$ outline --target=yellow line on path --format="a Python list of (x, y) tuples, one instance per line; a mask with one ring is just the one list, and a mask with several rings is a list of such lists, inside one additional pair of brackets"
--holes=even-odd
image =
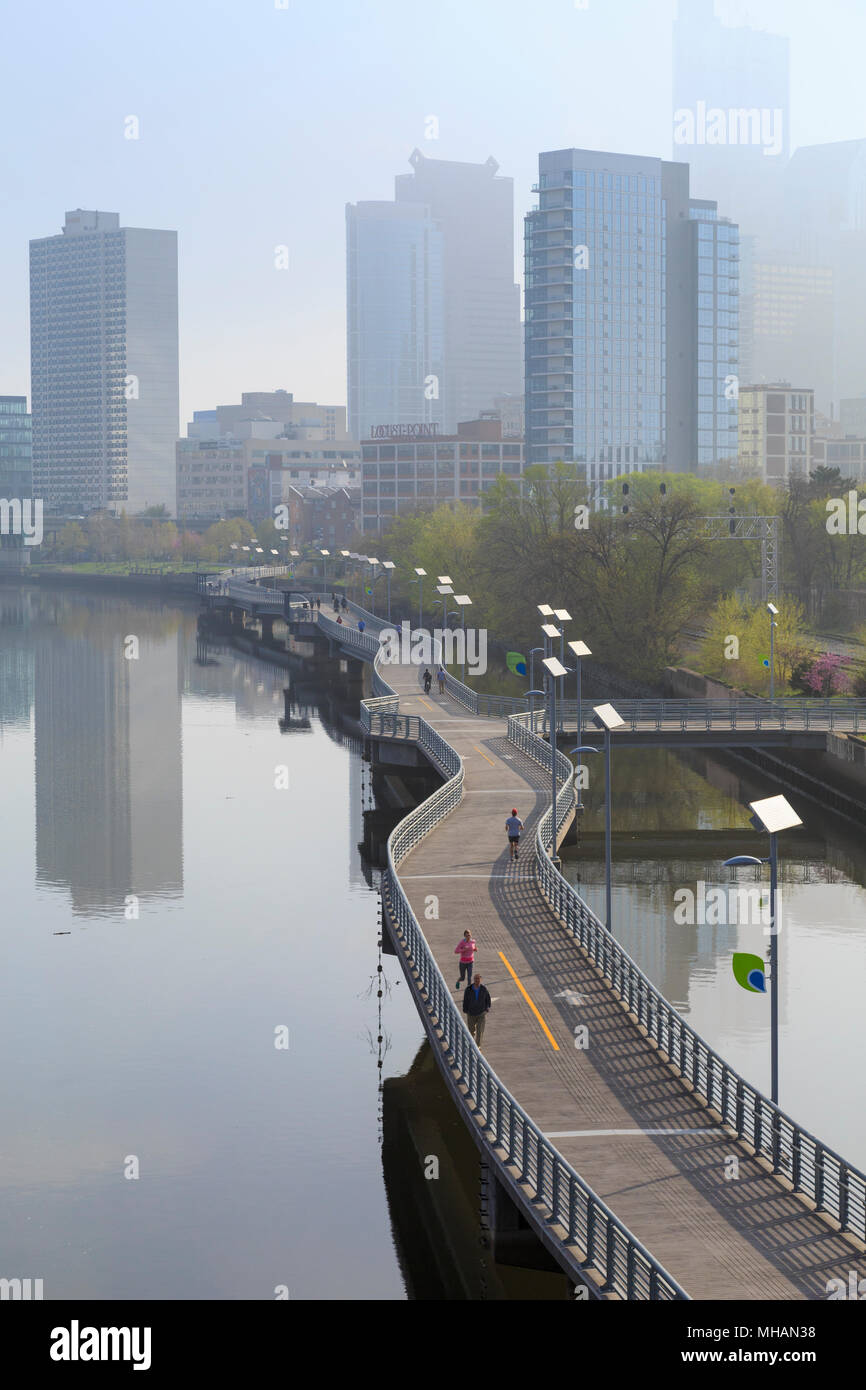
[(436, 707), (422, 696), (419, 695), (418, 698), (423, 705), (430, 710), (434, 710)]
[(495, 761), (492, 759), (485, 753), (476, 745), (474, 745), (475, 751), (477, 751), (481, 756), (487, 760), (490, 765), (495, 767), (496, 765)]
[(536, 1018), (554, 1050), (560, 1050), (558, 1045), (539, 1011), (531, 999), (505, 955), (500, 950), (499, 955)]

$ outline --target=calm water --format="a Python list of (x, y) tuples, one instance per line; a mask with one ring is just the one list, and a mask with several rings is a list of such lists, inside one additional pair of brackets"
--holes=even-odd
[[(382, 1170), (377, 999), (377, 900), (364, 877), (357, 848), (362, 824), (362, 760), (337, 740), (338, 709), (309, 709), (309, 729), (279, 730), (287, 674), (223, 650), (198, 665), (194, 614), (140, 603), (0, 589), (0, 863), (3, 881), (0, 1111), (4, 1121), (0, 1150), (0, 1275), (44, 1278), (45, 1298), (273, 1298), (275, 1286), (287, 1284), (291, 1298), (404, 1298), (407, 1286), (394, 1245)], [(396, 961), (385, 957), (384, 1076), (407, 1072), (424, 1035)], [(139, 660), (124, 659), (124, 638), (139, 637)], [(289, 790), (275, 789), (276, 767), (288, 767)], [(275, 1049), (275, 1029), (288, 1028), (289, 1049)], [(134, 1155), (141, 1176), (124, 1177)]]
[[(198, 646), (194, 613), (147, 603), (0, 588), (0, 870), (3, 876), (0, 1111), (0, 1276), (43, 1278), (46, 1298), (270, 1299), (285, 1284), (293, 1299), (563, 1297), (564, 1280), (490, 1268), (478, 1244), (476, 1154), (430, 1060), (419, 1021), (396, 960), (383, 956), (384, 998), (377, 999), (377, 899), (359, 856), (367, 772), (343, 725), (345, 713), (322, 689), (293, 686), (292, 729), (281, 732), (287, 674), (233, 652)], [(673, 925), (674, 890), (711, 879), (722, 857), (756, 848), (742, 808), (745, 798), (777, 789), (692, 755), (687, 762), (661, 752), (615, 756), (615, 802), (618, 839), (615, 919), (630, 951), (705, 1037), (760, 1085), (767, 1081), (766, 999), (740, 991), (729, 973), (733, 946), (765, 954), (759, 928)], [(783, 895), (782, 1100), (789, 1110), (858, 1163), (866, 1162), (859, 1046), (864, 972), (864, 858), (859, 845), (810, 807), (801, 850), (786, 842)], [(598, 787), (590, 788), (581, 844), (566, 866), (601, 907)], [(447, 1155), (439, 1185), (422, 1181), (424, 1154)], [(139, 638), (138, 660), (123, 656), (129, 636)], [(277, 1029), (288, 1029), (288, 1049), (274, 1047)]]

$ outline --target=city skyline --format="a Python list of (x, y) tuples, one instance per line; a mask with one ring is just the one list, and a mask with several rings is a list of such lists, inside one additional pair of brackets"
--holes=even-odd
[[(193, 94), (184, 83), (184, 38), (191, 20), (171, 12), (179, 34), (178, 54), (157, 47), (156, 26), (139, 26), (132, 56), (122, 55), (128, 20), (101, 3), (77, 18), (74, 31), (60, 12), (40, 36), (47, 90), (63, 94), (45, 99), (42, 118), (21, 133), (9, 159), (19, 193), (0, 234), (0, 253), (7, 268), (0, 370), (5, 393), (30, 395), (27, 355), (25, 261), (27, 240), (59, 230), (58, 207), (119, 207), (126, 225), (174, 228), (180, 237), (182, 420), (213, 399), (233, 399), (241, 383), (288, 387), (305, 399), (345, 400), (344, 208), (347, 201), (391, 197), (393, 177), (416, 147), (431, 158), (483, 163), (492, 152), (514, 187), (516, 278), (522, 282), (520, 225), (534, 202), (530, 190), (539, 151), (571, 146), (663, 158), (677, 155), (671, 134), (672, 2), (650, 12), (636, 0), (579, 10), (563, 3), (525, 22), (525, 8), (506, 1), (465, 13), (453, 4), (440, 7), (436, 22), (383, 2), (358, 15), (348, 4), (333, 4), (327, 34), (314, 15), (296, 8), (251, 13), (226, 4), (209, 13), (209, 29), (194, 40), (207, 58)], [(866, 16), (846, 0), (830, 3), (816, 32), (812, 7), (766, 1), (749, 6), (751, 24), (791, 39), (791, 149), (859, 137), (840, 90), (854, 90)], [(244, 90), (245, 102), (225, 100), (228, 53), (233, 67), (255, 64), (261, 78)], [(342, 91), (322, 109), (309, 74), (326, 58)], [(98, 84), (88, 77), (112, 41), (113, 76)], [(578, 83), (563, 81), (588, 44), (595, 56)], [(605, 75), (613, 64), (630, 96), (611, 101)], [(372, 100), (363, 74), (385, 65), (390, 75)], [(284, 83), (283, 58), (299, 49), (311, 58)], [(51, 84), (71, 53), (77, 58), (77, 83)], [(743, 22), (745, 7), (717, 2), (717, 14), (727, 22)], [(514, 100), (533, 72), (543, 73), (533, 100)], [(14, 72), (5, 86), (6, 98), (20, 109), (23, 91)], [(15, 17), (10, 32), (28, 43), (30, 19)], [(838, 51), (833, 31), (844, 23), (850, 41)], [(286, 270), (275, 267), (278, 247), (285, 247)], [(159, 74), (159, 83), (142, 80), (142, 71)]]

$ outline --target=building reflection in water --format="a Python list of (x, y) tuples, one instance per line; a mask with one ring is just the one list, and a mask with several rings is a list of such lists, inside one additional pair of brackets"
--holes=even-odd
[[(183, 615), (148, 603), (126, 604), (114, 598), (39, 592), (29, 596), (34, 658), (34, 699), (37, 882), (68, 890), (74, 913), (100, 915), (121, 913), (130, 894), (141, 900), (180, 896), (183, 888), (182, 835), (181, 656)], [(126, 637), (138, 638), (138, 659), (126, 659)]]

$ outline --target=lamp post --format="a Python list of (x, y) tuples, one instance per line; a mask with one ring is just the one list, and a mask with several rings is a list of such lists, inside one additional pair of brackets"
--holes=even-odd
[(467, 594), (455, 595), (454, 600), (460, 607), (462, 618), (461, 628), (462, 632), (462, 668), (461, 681), (465, 685), (466, 659), (465, 630), (465, 616), (466, 608), (472, 605), (472, 600)]
[(582, 689), (581, 684), (582, 678), (581, 663), (583, 657), (592, 655), (591, 651), (585, 643), (579, 640), (569, 641), (568, 646), (576, 659), (576, 674), (577, 678), (576, 685), (577, 709), (577, 740), (580, 745), (582, 737), (582, 724), (581, 711)]
[(551, 703), (550, 734), (552, 785), (551, 861), (557, 869), (561, 866), (557, 854), (557, 821), (556, 806), (557, 794), (556, 761), (557, 754), (556, 739), (556, 681), (567, 673), (565, 666), (555, 657), (551, 656), (543, 659), (543, 664), (548, 673)]
[(387, 575), (387, 614), (389, 625), (391, 621), (391, 584), (392, 572), (396, 567), (394, 562), (388, 561), (383, 561), (382, 566)]
[(778, 615), (779, 611), (772, 602), (768, 602), (766, 606), (770, 616), (770, 701), (774, 701), (774, 638), (775, 630), (777, 625), (775, 620)]
[[(433, 609), (441, 605), (443, 610), (442, 617), (442, 626), (443, 634), (449, 628), (448, 617), (460, 617), (459, 610), (452, 610), (448, 609), (448, 595), (452, 594), (453, 590), (448, 586), (436, 586), (442, 596), (433, 602)], [(445, 662), (444, 641), (440, 655), (440, 664), (445, 667)]]
[(552, 650), (552, 643), (555, 637), (560, 635), (560, 629), (550, 622), (548, 622), (542, 625), (542, 631), (545, 636), (546, 657), (543, 660), (543, 664), (547, 667), (547, 658), (551, 656)]
[(771, 1030), (771, 1101), (777, 1105), (779, 1100), (779, 982), (777, 896), (778, 865), (777, 848), (777, 835), (781, 831), (802, 825), (802, 821), (782, 794), (750, 803), (753, 814), (752, 823), (755, 828), (770, 835), (770, 854), (768, 860), (750, 856), (736, 856), (723, 862), (729, 867), (770, 864), (770, 938)]
[(418, 624), (419, 630), (423, 628), (423, 580), (427, 573), (425, 569), (419, 567), (415, 567), (414, 572), (417, 578), (410, 581), (410, 584), (418, 583), (419, 589), (419, 620)]
[(320, 553), (323, 558), (323, 586), (327, 588), (327, 565), (328, 557), (330, 553), (329, 550), (320, 548)]
[[(378, 576), (373, 573), (371, 575), (370, 593), (371, 603), (371, 613), (376, 617), (375, 602), (375, 584)], [(379, 561), (377, 557), (367, 557), (369, 563), (375, 570), (379, 565)]]
[[(535, 684), (534, 677), (534, 658), (536, 653), (543, 653), (545, 649), (542, 647), (535, 647), (530, 650), (530, 684), (533, 688)], [(538, 691), (531, 690), (525, 693), (530, 697), (530, 704), (531, 726), (532, 732), (535, 732), (534, 710), (531, 698), (533, 694), (538, 694)]]
[(596, 726), (604, 731), (605, 777), (605, 847), (606, 869), (606, 924), (608, 931), (612, 932), (612, 892), (611, 888), (612, 866), (612, 815), (611, 792), (611, 732), (624, 726), (625, 722), (610, 703), (594, 708), (593, 712)]

